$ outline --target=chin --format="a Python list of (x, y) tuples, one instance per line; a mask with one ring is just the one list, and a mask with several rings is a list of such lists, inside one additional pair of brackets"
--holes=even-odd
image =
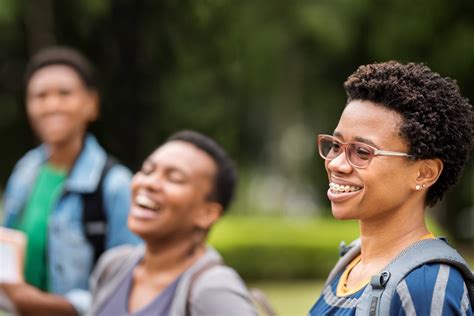
[(140, 237), (142, 237), (141, 234), (143, 234), (144, 229), (142, 228), (143, 224), (136, 221), (138, 220), (135, 219), (129, 215), (127, 223), (128, 227), (129, 230), (136, 235)]
[(44, 133), (41, 137), (42, 142), (48, 144), (58, 146), (67, 143), (67, 139), (63, 136), (65, 135), (45, 135)]
[(353, 211), (348, 209), (344, 209), (332, 206), (332, 214), (335, 219), (342, 220), (351, 220), (358, 219), (353, 213)]

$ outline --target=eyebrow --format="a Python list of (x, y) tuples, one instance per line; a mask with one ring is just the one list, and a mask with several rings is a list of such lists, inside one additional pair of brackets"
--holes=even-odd
[[(184, 169), (181, 168), (181, 167), (171, 164), (172, 165), (167, 165), (163, 166), (164, 170), (165, 173), (176, 172), (181, 173), (183, 176), (188, 177), (189, 177), (189, 173)], [(142, 167), (142, 169), (144, 165), (151, 165), (152, 171), (153, 172), (158, 168), (159, 164), (153, 161), (152, 159), (148, 158), (143, 162)]]
[[(370, 145), (374, 147), (379, 148), (374, 142), (366, 138), (358, 136), (354, 137), (355, 141), (364, 143)], [(343, 137), (342, 133), (338, 132), (339, 131), (334, 131), (333, 134), (333, 136), (337, 136), (338, 137), (343, 138)]]

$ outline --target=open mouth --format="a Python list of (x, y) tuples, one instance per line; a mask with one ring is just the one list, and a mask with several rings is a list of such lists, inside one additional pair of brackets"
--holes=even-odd
[(142, 194), (138, 194), (135, 198), (135, 203), (141, 207), (146, 209), (149, 210), (157, 212), (161, 209), (161, 204), (160, 204), (155, 201), (151, 199), (147, 196)]
[(348, 185), (342, 185), (332, 182), (328, 184), (329, 185), (331, 192), (335, 194), (347, 193), (360, 191), (362, 188), (363, 187)]

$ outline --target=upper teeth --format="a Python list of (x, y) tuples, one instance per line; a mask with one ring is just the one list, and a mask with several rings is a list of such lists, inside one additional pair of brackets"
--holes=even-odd
[(157, 203), (145, 195), (140, 194), (135, 197), (135, 201), (138, 205), (151, 209), (157, 210), (160, 208), (158, 203)]
[(361, 187), (354, 186), (350, 185), (341, 185), (331, 182), (329, 185), (331, 190), (339, 192), (352, 192), (357, 191), (361, 189)]

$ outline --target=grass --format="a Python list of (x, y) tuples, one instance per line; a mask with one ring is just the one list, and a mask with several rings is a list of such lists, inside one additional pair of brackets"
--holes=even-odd
[(322, 281), (314, 280), (307, 281), (279, 281), (257, 282), (249, 283), (249, 288), (257, 288), (263, 291), (269, 301), (277, 314), (283, 316), (287, 316), (306, 315), (320, 294), (323, 283)]

